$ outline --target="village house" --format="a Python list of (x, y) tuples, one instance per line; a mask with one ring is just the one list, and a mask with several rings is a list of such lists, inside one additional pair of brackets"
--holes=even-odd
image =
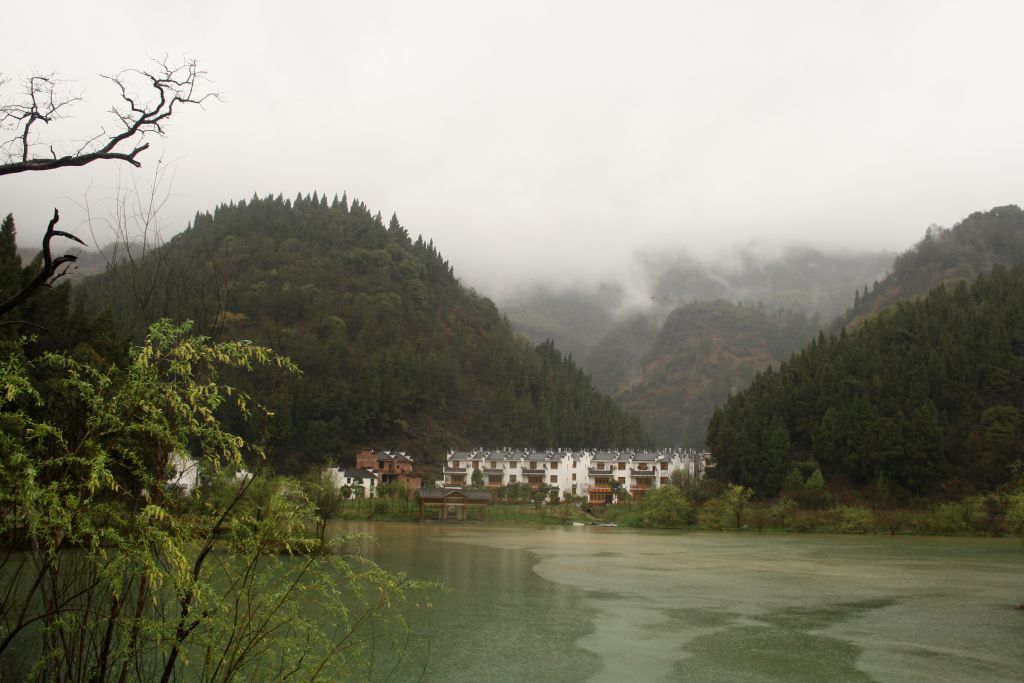
[(378, 452), (371, 449), (361, 451), (356, 454), (356, 468), (368, 471), (376, 475), (376, 485), (398, 482), (402, 482), (412, 489), (419, 489), (422, 485), (422, 477), (414, 472), (412, 458), (403, 452), (394, 452), (386, 451)]
[(191, 495), (199, 485), (200, 480), (199, 461), (190, 457), (180, 451), (172, 451), (168, 460), (168, 477), (166, 482), (169, 487), (179, 491), (185, 495)]
[[(203, 478), (200, 465), (200, 461), (178, 451), (173, 451), (168, 458), (168, 475), (166, 481), (167, 487), (178, 491), (185, 495), (192, 495), (199, 486)], [(236, 482), (240, 483), (252, 478), (252, 474), (244, 468), (235, 472), (233, 477)]]
[(513, 484), (525, 484), (534, 490), (557, 490), (560, 497), (585, 495), (591, 504), (607, 504), (613, 502), (616, 490), (624, 491), (635, 497), (641, 497), (651, 490), (670, 483), (672, 472), (681, 471), (696, 479), (702, 476), (709, 454), (692, 451), (598, 451), (558, 449), (554, 451), (484, 450), (450, 452), (443, 470), (443, 479), (438, 482), (439, 487), (468, 488), (473, 485), (473, 471), (481, 472), (478, 480), (484, 489), (494, 490)]
[(329, 468), (325, 470), (325, 475), (329, 477), (336, 488), (348, 487), (354, 497), (366, 498), (373, 497), (378, 482), (377, 475), (370, 470), (357, 468), (339, 468)]

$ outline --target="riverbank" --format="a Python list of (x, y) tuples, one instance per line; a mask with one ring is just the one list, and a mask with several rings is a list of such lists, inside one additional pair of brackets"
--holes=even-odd
[[(684, 531), (714, 531), (734, 533), (811, 533), (853, 535), (889, 535), (967, 537), (996, 537), (1013, 535), (1016, 529), (1003, 515), (992, 517), (972, 514), (970, 508), (945, 505), (932, 509), (892, 509), (880, 510), (851, 506), (819, 510), (800, 510), (787, 506), (751, 504), (737, 518), (734, 510), (727, 515), (696, 515), (691, 523), (669, 527), (645, 527), (642, 504), (632, 503), (611, 505), (588, 510), (581, 506), (496, 504), (487, 507), (482, 524), (488, 526), (551, 526), (576, 524), (593, 525), (612, 525), (625, 528), (669, 528)], [(418, 510), (411, 506), (406, 510), (399, 506), (373, 505), (365, 501), (360, 505), (352, 503), (337, 516), (338, 520), (384, 522), (419, 522)], [(480, 521), (454, 524), (481, 525)]]

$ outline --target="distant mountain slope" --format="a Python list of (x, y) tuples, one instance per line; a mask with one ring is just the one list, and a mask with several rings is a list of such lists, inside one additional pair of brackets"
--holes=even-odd
[(858, 288), (883, 276), (893, 257), (885, 252), (831, 253), (796, 247), (768, 260), (744, 251), (730, 264), (706, 265), (684, 255), (658, 257), (647, 264), (646, 274), (652, 281), (651, 302), (644, 310), (623, 314), (617, 310), (623, 298), (611, 284), (595, 290), (569, 289), (556, 292), (541, 287), (522, 295), (504, 308), (518, 331), (535, 340), (554, 339), (560, 348), (571, 350), (582, 367), (592, 375), (595, 386), (610, 393), (666, 444), (701, 447), (705, 428), (715, 404), (724, 401), (732, 388), (743, 387), (770, 363), (778, 364), (810, 339), (819, 330), (820, 322), (838, 316), (849, 304)]
[(882, 488), (911, 495), (959, 495), (972, 489), (990, 489), (1010, 481), (1012, 465), (1024, 456), (1024, 269), (998, 266), (969, 286), (962, 280), (948, 287), (939, 287), (920, 300), (900, 303), (866, 321), (854, 332), (830, 338), (821, 337), (776, 370), (761, 374), (749, 388), (729, 399), (708, 425), (707, 441), (716, 462), (715, 476), (752, 487), (763, 495), (775, 495), (796, 460), (815, 459), (828, 479)]
[(758, 372), (782, 360), (812, 337), (817, 330), (816, 320), (798, 313), (773, 311), (764, 308), (718, 301), (695, 303), (675, 309), (668, 317), (654, 338), (649, 349), (638, 362), (638, 371), (632, 383), (624, 383), (614, 396), (626, 410), (641, 417), (655, 438), (666, 443), (695, 447), (703, 446), (704, 433), (715, 406), (725, 401), (731, 392), (748, 385)]
[(856, 326), (866, 318), (875, 315), (894, 303), (920, 297), (942, 284), (954, 284), (961, 281), (972, 282), (978, 275), (989, 271), (997, 264), (1012, 266), (1024, 264), (1024, 212), (1014, 204), (974, 213), (950, 229), (933, 226), (929, 227), (923, 239), (896, 258), (887, 276), (874, 284), (873, 288), (862, 293), (858, 291), (854, 304), (840, 319), (840, 324)]
[(202, 333), (264, 342), (296, 359), (305, 375), (280, 386), (256, 387), (268, 396), (277, 417), (262, 427), (278, 467), (291, 470), (334, 455), (355, 444), (396, 445), (438, 456), (448, 447), (477, 445), (582, 446), (644, 445), (650, 442), (636, 420), (626, 417), (610, 398), (595, 391), (586, 376), (550, 344), (534, 348), (516, 336), (491, 301), (462, 286), (432, 243), (410, 237), (394, 216), (387, 226), (360, 203), (305, 196), (291, 201), (269, 198), (218, 207), (212, 214), (199, 214), (190, 228), (147, 256), (143, 268), (126, 264), (84, 281), (77, 289), (80, 300), (93, 311), (110, 309), (130, 334), (140, 335), (147, 320), (166, 315), (196, 320)]

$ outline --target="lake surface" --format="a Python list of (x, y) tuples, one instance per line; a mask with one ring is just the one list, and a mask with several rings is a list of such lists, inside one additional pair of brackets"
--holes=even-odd
[(1024, 611), (1013, 607), (1024, 600), (1024, 550), (1018, 539), (1001, 539), (653, 532), (590, 527), (498, 528), (464, 525), (338, 523), (335, 529), (368, 533), (377, 540), (364, 546), (367, 554), (386, 568), (444, 582), (449, 591), (433, 597), (433, 608), (410, 615), (421, 656), (403, 660), (395, 679), (430, 681), (929, 681), (1024, 681)]

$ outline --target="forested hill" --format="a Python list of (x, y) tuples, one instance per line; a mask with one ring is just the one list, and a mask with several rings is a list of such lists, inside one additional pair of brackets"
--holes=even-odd
[(749, 486), (762, 495), (775, 495), (796, 461), (816, 460), (826, 479), (855, 486), (878, 485), (903, 494), (932, 496), (999, 487), (1010, 479), (1012, 465), (1024, 455), (1024, 269), (998, 266), (990, 274), (980, 276), (972, 287), (962, 281), (933, 291), (922, 300), (897, 305), (864, 322), (857, 331), (829, 338), (822, 336), (778, 369), (761, 374), (748, 389), (729, 399), (714, 415), (708, 427), (707, 441), (716, 462), (716, 476)]
[(199, 214), (190, 228), (159, 249), (86, 281), (77, 289), (90, 311), (110, 310), (136, 336), (148, 322), (162, 316), (195, 319), (201, 332), (223, 338), (242, 338), (268, 344), (293, 358), (304, 371), (302, 377), (278, 386), (255, 387), (257, 393), (268, 395), (276, 418), (265, 426), (264, 436), (278, 468), (297, 469), (309, 462), (330, 459), (356, 445), (394, 446), (436, 456), (451, 446), (490, 445), (601, 447), (650, 444), (640, 425), (592, 387), (588, 377), (550, 344), (534, 347), (516, 335), (491, 301), (462, 286), (432, 243), (412, 238), (394, 216), (387, 225), (358, 201), (318, 198), (315, 194), (290, 201), (271, 197), (221, 206), (211, 214)]
[(872, 288), (857, 292), (853, 306), (840, 320), (840, 324), (854, 327), (867, 317), (874, 315), (893, 303), (922, 296), (942, 283), (953, 284), (960, 281), (971, 282), (980, 274), (987, 272), (998, 264), (1012, 266), (1024, 264), (1024, 212), (1014, 204), (974, 213), (950, 229), (930, 225), (921, 241), (897, 257), (885, 278), (874, 283)]

